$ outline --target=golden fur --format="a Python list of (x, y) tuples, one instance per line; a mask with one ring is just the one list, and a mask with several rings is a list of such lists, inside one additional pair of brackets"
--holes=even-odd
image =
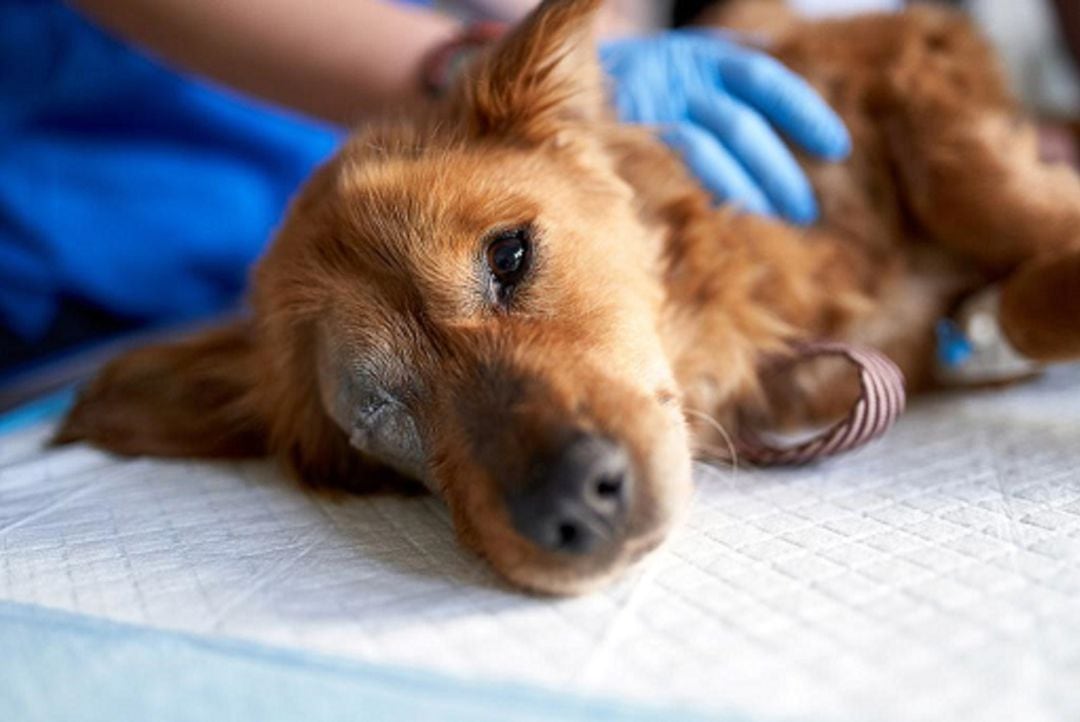
[[(931, 386), (932, 326), (962, 295), (998, 279), (1006, 283), (1003, 319), (1015, 344), (1040, 359), (1080, 356), (1080, 181), (1069, 171), (1039, 164), (1028, 124), (1019, 118), (988, 47), (959, 15), (931, 9), (812, 25), (781, 14), (755, 20), (772, 53), (813, 82), (845, 119), (856, 143), (853, 158), (837, 166), (804, 161), (821, 199), (824, 218), (809, 231), (715, 207), (679, 160), (648, 131), (609, 120), (589, 28), (599, 0), (550, 0), (476, 65), (447, 102), (425, 113), (364, 127), (306, 184), (253, 278), (251, 318), (196, 339), (134, 352), (116, 361), (88, 386), (57, 436), (62, 441), (84, 439), (124, 453), (204, 456), (270, 454), (281, 457), (302, 480), (363, 489), (402, 483), (400, 476), (350, 445), (349, 419), (357, 398), (377, 387), (405, 424), (423, 444), (423, 475), (448, 500), (460, 537), (517, 585), (551, 593), (577, 593), (604, 582), (662, 540), (689, 494), (691, 455), (711, 455), (725, 446), (701, 412), (735, 432), (741, 423), (812, 423), (833, 417), (851, 401), (852, 380), (832, 367), (814, 368), (785, 379), (772, 378), (766, 370), (800, 338), (829, 337), (880, 347), (902, 366), (914, 390)], [(601, 432), (627, 447), (638, 477), (626, 534), (596, 553), (572, 558), (538, 550), (513, 530), (502, 499), (502, 487), (527, 473), (528, 458), (561, 444), (569, 428)], [(493, 230), (524, 224), (537, 228), (536, 268), (506, 309), (491, 303), (483, 262), (483, 241)]]

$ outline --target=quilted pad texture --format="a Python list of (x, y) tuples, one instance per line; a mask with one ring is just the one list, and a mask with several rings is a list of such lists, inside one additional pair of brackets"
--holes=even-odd
[(266, 463), (222, 465), (115, 459), (87, 448), (42, 449), (49, 428), (40, 426), (0, 438), (0, 598), (207, 636), (245, 639), (481, 680), (522, 682), (570, 692), (736, 713), (749, 719), (860, 720), (1080, 720), (1080, 369), (1066, 369), (1012, 390), (918, 399), (888, 438), (862, 451), (810, 469), (781, 471), (699, 469), (696, 495), (686, 520), (670, 542), (612, 589), (572, 600), (536, 599), (505, 589), (482, 564), (455, 544), (445, 508), (434, 499), (337, 499), (302, 491)]

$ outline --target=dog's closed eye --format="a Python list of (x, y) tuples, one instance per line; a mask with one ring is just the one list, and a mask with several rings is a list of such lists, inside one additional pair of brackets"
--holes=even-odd
[(486, 249), (486, 260), (491, 276), (495, 299), (502, 306), (508, 306), (515, 292), (530, 270), (533, 252), (533, 239), (534, 233), (531, 226), (522, 226), (496, 232), (491, 236)]

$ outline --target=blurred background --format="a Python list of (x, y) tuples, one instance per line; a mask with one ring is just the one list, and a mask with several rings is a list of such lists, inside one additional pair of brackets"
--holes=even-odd
[[(1016, 93), (1032, 109), (1045, 116), (1076, 118), (1080, 113), (1080, 75), (1077, 68), (1080, 61), (1080, 3), (1075, 0), (940, 0), (946, 4), (961, 8), (970, 13), (996, 45), (1004, 58)], [(788, 4), (807, 16), (818, 17), (873, 11), (896, 11), (906, 4), (904, 0), (787, 0)], [(673, 0), (667, 9), (676, 24), (688, 24), (709, 6), (724, 4), (725, 0)], [(781, 2), (785, 0), (758, 0), (762, 2)]]

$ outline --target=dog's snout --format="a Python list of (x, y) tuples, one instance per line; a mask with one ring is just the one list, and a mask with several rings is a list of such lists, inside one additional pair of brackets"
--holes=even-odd
[(507, 503), (513, 523), (518, 532), (537, 545), (549, 551), (580, 555), (589, 553), (620, 534), (625, 521), (633, 480), (629, 456), (623, 447), (607, 439), (596, 436), (578, 436), (552, 457), (536, 463), (525, 487), (507, 493)]

